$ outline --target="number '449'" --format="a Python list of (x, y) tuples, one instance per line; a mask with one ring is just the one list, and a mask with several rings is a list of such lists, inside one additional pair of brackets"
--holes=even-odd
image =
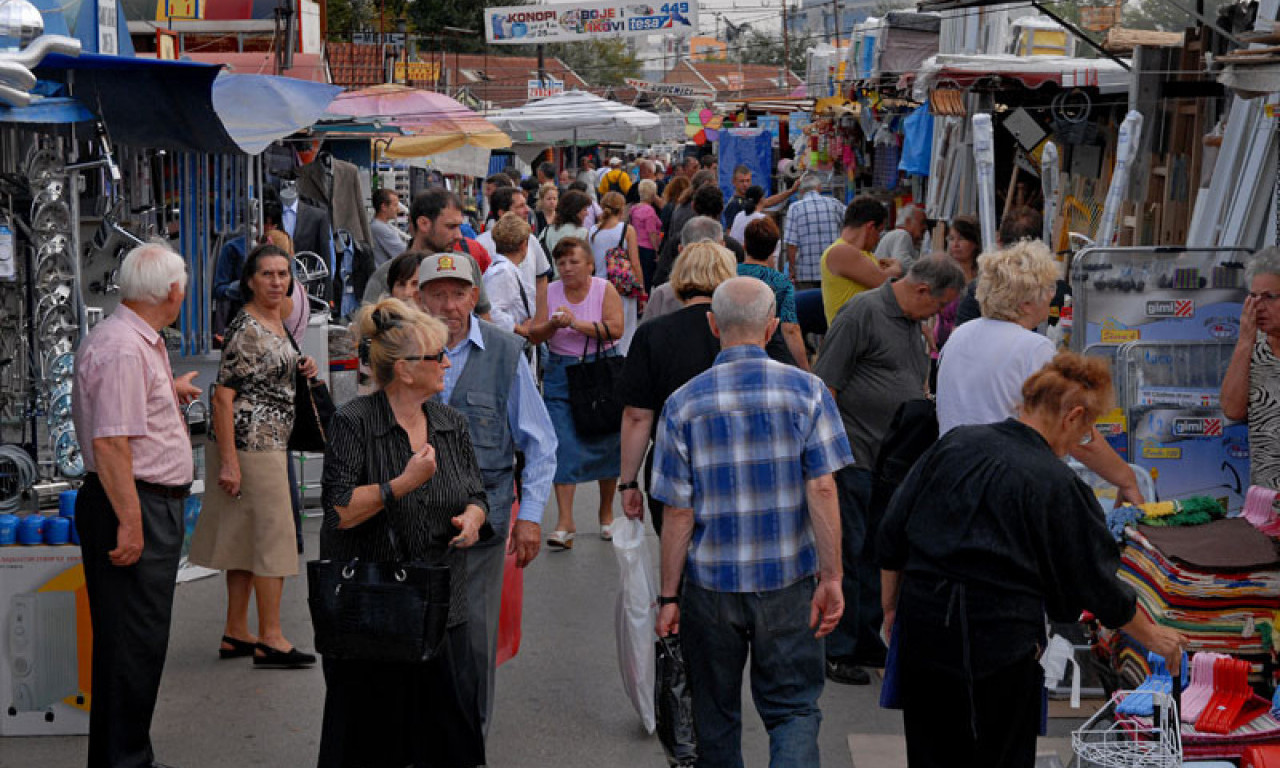
[(686, 2), (674, 2), (662, 5), (661, 12), (666, 13), (687, 13), (689, 9), (689, 4)]

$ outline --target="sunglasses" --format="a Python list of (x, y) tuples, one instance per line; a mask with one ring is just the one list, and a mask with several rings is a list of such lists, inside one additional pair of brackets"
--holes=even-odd
[(433, 361), (439, 363), (443, 362), (447, 354), (446, 350), (442, 349), (438, 353), (431, 355), (421, 355), (407, 356), (401, 359), (403, 360), (408, 361)]

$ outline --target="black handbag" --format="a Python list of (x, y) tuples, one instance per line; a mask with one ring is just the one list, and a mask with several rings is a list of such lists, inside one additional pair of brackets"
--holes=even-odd
[(616, 354), (606, 354), (603, 350), (604, 343), (613, 339), (607, 325), (602, 323), (606, 342), (597, 341), (597, 349), (593, 359), (588, 359), (589, 336), (584, 342), (583, 354), (579, 362), (566, 368), (571, 413), (576, 431), (582, 436), (599, 436), (620, 432), (624, 404), (616, 392), (617, 384), (621, 377), (624, 359)]
[(403, 561), (388, 519), (387, 530), (397, 562), (315, 560), (307, 562), (308, 582), (308, 602), (315, 633), (315, 647), (319, 653), (330, 659), (410, 663), (427, 662), (438, 652), (446, 633), (451, 593), (450, 572), (448, 565)]
[[(326, 449), (328, 426), (336, 408), (327, 384), (321, 379), (308, 377), (300, 370), (295, 369), (294, 424), (286, 447), (292, 451), (323, 453)], [(286, 329), (286, 336), (301, 358), (302, 354), (290, 332)]]

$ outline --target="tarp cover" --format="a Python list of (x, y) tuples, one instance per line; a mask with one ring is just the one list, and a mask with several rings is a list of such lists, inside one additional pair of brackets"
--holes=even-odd
[(651, 132), (659, 131), (661, 120), (656, 114), (637, 109), (584, 92), (574, 90), (553, 96), (515, 108), (486, 115), (488, 120), (511, 135), (515, 141), (550, 143), (572, 141), (575, 137), (580, 141), (631, 143), (642, 140)]
[(221, 75), (220, 67), (197, 63), (84, 54), (74, 57), (55, 55), (47, 56), (36, 72), (43, 79), (66, 80), (75, 99), (102, 118), (113, 141), (129, 145), (181, 151), (234, 154), (260, 152), (271, 142), (312, 124), (341, 88), (266, 75)]

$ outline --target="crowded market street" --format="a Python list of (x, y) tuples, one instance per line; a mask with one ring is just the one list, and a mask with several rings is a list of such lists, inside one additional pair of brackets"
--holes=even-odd
[[(613, 613), (618, 589), (617, 565), (611, 546), (585, 527), (577, 547), (568, 552), (543, 551), (526, 572), (522, 646), (516, 658), (500, 667), (489, 765), (502, 768), (656, 766), (666, 763), (657, 738), (647, 736), (624, 693), (618, 674)], [(287, 768), (315, 765), (325, 691), (321, 671), (256, 670), (246, 659), (222, 661), (214, 652), (221, 622), (222, 581), (212, 577), (180, 584), (175, 599), (173, 633), (153, 729), (157, 752), (182, 768), (252, 767)], [(906, 765), (900, 714), (878, 708), (879, 681), (870, 686), (826, 685), (821, 701), (824, 716), (820, 738), (823, 765), (832, 768), (895, 768)], [(0, 768), (67, 768), (82, 764), (88, 737), (6, 738), (0, 751)], [(305, 649), (312, 646), (302, 577), (285, 587), (284, 622)], [(744, 754), (748, 768), (767, 766), (768, 739), (744, 689)], [(1068, 758), (1067, 734), (1080, 720), (1051, 720), (1049, 741), (1043, 747)], [(316, 551), (320, 519), (310, 517), (304, 526), (308, 558)], [(595, 489), (587, 487), (576, 502), (578, 515), (596, 508)], [(647, 541), (656, 561), (658, 542), (651, 530)]]

